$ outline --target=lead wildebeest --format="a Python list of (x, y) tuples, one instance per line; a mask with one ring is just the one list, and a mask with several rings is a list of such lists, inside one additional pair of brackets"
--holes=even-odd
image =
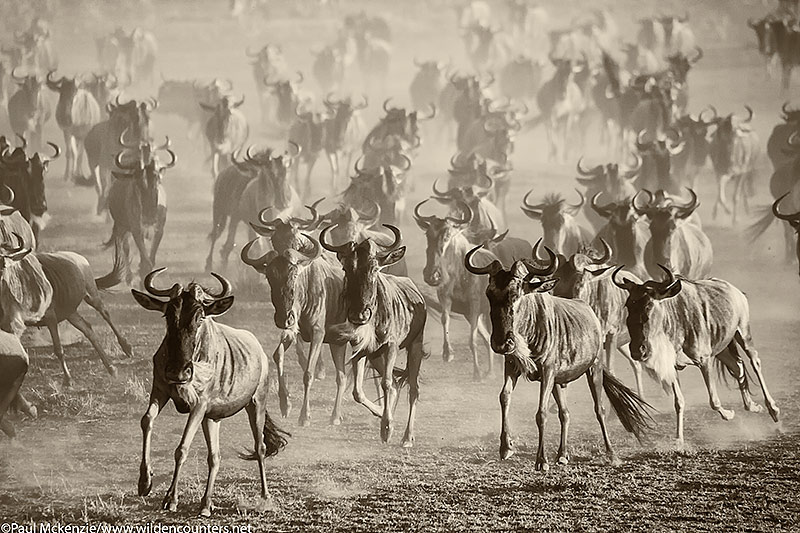
[[(409, 409), (408, 422), (402, 444), (403, 448), (413, 446), (417, 402), (419, 397), (419, 372), (422, 361), (427, 355), (423, 346), (424, 327), (427, 315), (425, 302), (422, 294), (410, 278), (385, 274), (382, 270), (400, 260), (406, 252), (405, 246), (400, 246), (401, 238), (400, 230), (394, 226), (386, 224), (395, 236), (393, 244), (382, 245), (369, 238), (358, 243), (351, 241), (336, 247), (325, 240), (331, 226), (326, 227), (320, 234), (320, 243), (326, 249), (336, 254), (344, 269), (345, 285), (343, 298), (346, 322), (335, 326), (335, 338), (350, 342), (353, 347), (354, 399), (363, 404), (376, 416), (381, 417), (381, 440), (387, 443), (393, 431), (393, 413), (398, 397), (398, 380), (409, 384)], [(382, 410), (364, 396), (362, 385), (366, 360), (380, 372), (384, 400)], [(400, 349), (407, 349), (407, 368), (398, 371), (394, 368)]]
[(295, 342), (301, 340), (310, 343), (308, 355), (301, 362), (304, 386), (303, 406), (299, 416), (299, 422), (303, 427), (311, 424), (311, 389), (314, 382), (314, 372), (324, 344), (328, 344), (336, 371), (337, 392), (330, 421), (334, 426), (342, 422), (341, 404), (346, 386), (345, 363), (345, 344), (334, 342), (328, 332), (332, 325), (341, 323), (344, 319), (344, 308), (342, 301), (344, 286), (344, 274), (329, 258), (322, 255), (320, 243), (307, 234), (303, 234), (312, 249), (308, 252), (289, 248), (281, 251), (271, 250), (257, 258), (250, 257), (249, 252), (256, 240), (250, 241), (241, 251), (241, 260), (266, 277), (270, 287), (270, 297), (275, 310), (274, 323), (281, 331), (281, 337), (273, 356), (277, 368), (281, 414), (286, 417), (291, 407), (284, 369), (284, 353)]
[[(128, 282), (132, 277), (128, 234), (132, 237), (139, 253), (139, 271), (141, 277), (151, 270), (156, 261), (156, 255), (163, 235), (167, 214), (167, 197), (162, 183), (164, 171), (173, 167), (178, 159), (175, 154), (169, 147), (169, 138), (164, 145), (153, 151), (149, 143), (142, 145), (139, 153), (140, 159), (132, 164), (122, 164), (122, 150), (117, 154), (116, 163), (121, 170), (112, 172), (115, 179), (108, 194), (108, 207), (114, 223), (111, 235), (105, 246), (109, 247), (113, 244), (123, 263)], [(169, 163), (162, 165), (155, 156), (156, 150), (166, 150), (171, 158)], [(146, 239), (152, 236), (152, 240), (148, 251)]]
[(148, 408), (141, 420), (143, 445), (138, 486), (139, 496), (146, 496), (151, 492), (153, 476), (150, 457), (153, 422), (168, 401), (172, 400), (178, 412), (189, 415), (180, 443), (175, 453), (175, 467), (171, 483), (162, 504), (165, 510), (177, 511), (179, 475), (198, 427), (202, 425), (208, 451), (208, 477), (199, 515), (209, 517), (213, 508), (212, 495), (220, 461), (219, 442), (219, 421), (245, 409), (249, 418), (256, 451), (246, 459), (258, 459), (262, 498), (268, 498), (265, 464), (265, 457), (277, 454), (286, 444), (285, 433), (276, 427), (267, 411), (268, 379), (268, 359), (256, 337), (248, 331), (216, 323), (213, 318), (226, 312), (234, 303), (230, 282), (221, 276), (212, 274), (222, 284), (222, 290), (217, 294), (192, 281), (186, 288), (177, 283), (168, 289), (157, 289), (152, 284), (153, 278), (165, 269), (161, 268), (149, 273), (144, 279), (144, 287), (150, 294), (131, 289), (135, 299), (144, 309), (161, 312), (166, 317), (166, 334), (153, 359), (153, 381)]
[(60, 95), (56, 109), (56, 120), (64, 135), (66, 160), (64, 180), (72, 180), (76, 174), (80, 174), (84, 152), (84, 141), (92, 127), (101, 120), (100, 109), (98, 103), (90, 92), (81, 86), (79, 79), (62, 77), (58, 80), (51, 79), (55, 71), (50, 71), (47, 75), (46, 81), (48, 88)]
[[(451, 311), (464, 316), (469, 324), (470, 334), (469, 343), (473, 361), (473, 379), (478, 380), (482, 378), (478, 352), (478, 338), (479, 334), (489, 345), (489, 335), (486, 322), (488, 315), (488, 306), (486, 300), (482, 297), (486, 284), (483, 278), (468, 275), (463, 264), (463, 257), (473, 245), (466, 237), (464, 233), (468, 228), (472, 217), (472, 212), (467, 204), (459, 200), (459, 208), (462, 214), (460, 218), (452, 216), (441, 217), (420, 215), (420, 207), (429, 200), (425, 200), (417, 205), (414, 210), (414, 219), (426, 237), (426, 262), (423, 274), (425, 282), (436, 289), (438, 301), (441, 308), (441, 319), (443, 339), (443, 348), (442, 357), (445, 362), (452, 362), (454, 357), (450, 339), (450, 321)], [(493, 353), (489, 349), (488, 374), (493, 375)], [(486, 249), (484, 260), (493, 260), (498, 258)]]
[(561, 438), (557, 462), (565, 465), (568, 461), (567, 437), (569, 418), (563, 386), (586, 374), (609, 460), (613, 464), (618, 463), (606, 431), (605, 408), (601, 400), (602, 390), (606, 393), (613, 408), (626, 430), (639, 437), (649, 426), (648, 404), (606, 370), (598, 356), (603, 342), (600, 321), (586, 302), (555, 297), (545, 293), (554, 287), (556, 280), (548, 278), (559, 268), (556, 254), (548, 248), (549, 264), (542, 269), (528, 260), (517, 261), (506, 271), (498, 260), (479, 267), (471, 261), (482, 245), (469, 250), (464, 259), (466, 269), (474, 275), (490, 275), (486, 293), (489, 303), (492, 326), (491, 349), (505, 357), (505, 376), (500, 398), (502, 421), (500, 452), (502, 460), (511, 457), (515, 451), (511, 435), (509, 419), (510, 397), (521, 374), (529, 380), (541, 382), (536, 420), (539, 432), (539, 441), (535, 465), (537, 470), (549, 469), (544, 447), (544, 435), (550, 394), (556, 399), (561, 425)]
[(625, 306), (628, 312), (627, 324), (631, 339), (630, 348), (632, 357), (646, 366), (665, 384), (671, 386), (674, 394), (677, 423), (676, 437), (681, 445), (684, 437), (683, 428), (684, 400), (676, 372), (688, 365), (699, 366), (708, 391), (710, 406), (726, 420), (733, 418), (735, 412), (722, 407), (711, 370), (713, 365), (728, 372), (738, 382), (745, 409), (749, 411), (760, 412), (764, 409), (750, 397), (748, 373), (739, 349), (746, 353), (761, 386), (770, 415), (777, 423), (780, 411), (767, 390), (761, 368), (761, 361), (751, 338), (749, 304), (744, 294), (728, 282), (719, 279), (693, 280), (674, 276), (670, 269), (660, 265), (666, 275), (664, 281), (648, 281), (637, 283), (624, 277), (620, 280), (616, 277), (623, 267), (619, 266), (613, 273), (613, 281), (628, 293)]

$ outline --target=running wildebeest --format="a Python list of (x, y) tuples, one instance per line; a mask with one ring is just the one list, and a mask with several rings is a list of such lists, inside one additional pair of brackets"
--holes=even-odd
[(212, 273), (223, 289), (217, 294), (192, 281), (186, 288), (176, 282), (170, 289), (159, 289), (153, 286), (153, 279), (166, 269), (161, 268), (148, 273), (143, 282), (148, 294), (132, 289), (133, 298), (145, 309), (162, 313), (166, 319), (166, 334), (153, 359), (153, 381), (148, 408), (141, 420), (143, 443), (138, 489), (139, 496), (147, 496), (152, 489), (153, 475), (150, 458), (151, 438), (154, 420), (168, 401), (172, 400), (178, 412), (189, 415), (178, 449), (175, 453), (175, 467), (171, 483), (162, 504), (165, 510), (177, 511), (179, 475), (197, 429), (202, 425), (208, 451), (208, 477), (199, 515), (209, 517), (213, 509), (212, 496), (220, 459), (219, 444), (220, 419), (229, 417), (245, 409), (249, 418), (256, 450), (246, 459), (256, 459), (259, 465), (262, 498), (268, 498), (265, 464), (265, 457), (277, 454), (286, 444), (285, 433), (275, 426), (267, 411), (268, 379), (268, 359), (256, 337), (248, 331), (216, 323), (212, 318), (228, 311), (234, 302), (230, 283), (220, 275)]

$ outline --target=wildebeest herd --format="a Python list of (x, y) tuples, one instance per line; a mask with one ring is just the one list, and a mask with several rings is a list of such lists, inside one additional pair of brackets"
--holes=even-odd
[[(406, 57), (404, 26), (378, 9), (351, 10), (345, 3), (311, 2), (334, 17), (333, 39), (311, 49), (311, 60), (301, 65), (284, 52), (293, 43), (264, 39), (229, 60), (248, 72), (256, 89), (232, 82), (221, 65), (215, 78), (172, 79), (163, 58), (174, 43), (142, 25), (96, 27), (94, 70), (78, 71), (61, 66), (71, 49), (53, 44), (62, 26), (46, 12), (19, 15), (4, 38), (0, 63), (0, 318), (0, 430), (14, 438), (14, 417), (38, 415), (24, 378), (39, 363), (28, 355), (29, 327), (47, 327), (65, 388), (82, 381), (68, 369), (60, 324), (66, 321), (87, 338), (112, 378), (121, 364), (77, 308), (86, 301), (111, 328), (126, 359), (135, 358), (128, 331), (116, 324), (102, 293), (119, 286), (129, 287), (138, 306), (163, 314), (167, 327), (152, 359), (149, 399), (143, 418), (138, 496), (148, 496), (155, 485), (151, 444), (156, 418), (170, 401), (188, 418), (174, 456), (174, 472), (161, 506), (176, 511), (180, 481), (193, 438), (201, 427), (208, 449), (208, 469), (199, 514), (209, 518), (220, 459), (220, 421), (245, 409), (255, 448), (242, 456), (259, 463), (260, 498), (269, 499), (270, 457), (295, 445), (286, 428), (291, 411), (289, 354), (294, 345), (304, 386), (298, 426), (309, 427), (320, 404), (312, 390), (326, 374), (325, 345), (336, 373), (330, 424), (347, 431), (346, 392), (378, 420), (380, 441), (392, 442), (399, 396), (408, 387), (407, 421), (400, 445), (415, 446), (421, 388), (437, 388), (437, 375), (421, 379), (437, 332), (428, 319), (440, 319), (443, 368), (453, 368), (469, 352), (472, 384), (490, 380), (501, 364), (499, 456), (506, 460), (518, 451), (511, 429), (510, 399), (519, 380), (539, 382), (535, 470), (549, 470), (544, 427), (554, 411), (561, 422), (557, 465), (570, 464), (568, 384), (585, 377), (608, 463), (619, 466), (605, 406), (644, 447), (656, 433), (654, 399), (664, 391), (675, 402), (675, 439), (683, 450), (686, 402), (678, 371), (698, 366), (712, 410), (725, 420), (734, 418), (716, 388), (728, 376), (739, 390), (745, 410), (780, 419), (752, 333), (748, 289), (716, 277), (714, 228), (750, 234), (734, 253), (743, 255), (776, 220), (785, 228), (785, 262), (800, 258), (800, 113), (790, 103), (790, 72), (800, 61), (798, 1), (783, 0), (775, 11), (749, 22), (767, 65), (766, 86), (778, 61), (783, 69), (782, 87), (771, 87), (783, 119), (767, 136), (758, 134), (751, 102), (698, 101), (689, 80), (709, 58), (707, 27), (687, 13), (651, 13), (636, 20), (601, 6), (564, 21), (557, 7), (512, 0), (455, 3), (446, 18), (460, 37), (461, 61), (432, 47), (424, 56)], [(98, 278), (84, 255), (60, 248), (49, 234), (48, 198), (55, 205), (48, 168), (63, 155), (63, 190), (95, 189), (84, 213), (102, 234), (110, 272)], [(207, 233), (207, 251), (191, 271), (213, 276), (217, 290), (185, 277), (166, 284), (175, 257), (158, 253), (162, 242)], [(168, 215), (195, 193), (210, 198), (203, 229), (192, 224), (192, 235), (169, 234)], [(570, 169), (562, 188), (523, 169), (524, 148), (540, 138), (541, 168)], [(255, 299), (264, 311), (256, 322), (227, 325), (216, 319), (234, 307), (234, 294)], [(771, 207), (756, 213), (764, 159), (772, 164)], [(167, 199), (167, 181), (188, 168), (193, 184)], [(632, 387), (614, 370), (619, 352), (632, 368)], [(231, 2), (233, 15), (257, 11), (264, 2)], [(453, 315), (464, 316), (469, 330), (463, 341), (453, 334)], [(390, 73), (399, 61), (415, 74), (399, 82)], [(700, 220), (701, 196), (711, 207), (711, 220)], [(705, 174), (715, 177), (707, 195), (700, 191)], [(48, 138), (49, 127), (63, 131), (63, 142)], [(765, 406), (756, 401), (750, 387), (757, 384)], [(163, 134), (158, 120), (179, 126)]]

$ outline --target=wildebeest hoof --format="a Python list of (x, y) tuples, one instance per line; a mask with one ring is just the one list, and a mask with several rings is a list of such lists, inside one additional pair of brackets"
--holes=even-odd
[(777, 407), (772, 407), (770, 410), (770, 414), (774, 422), (779, 422), (780, 413), (780, 409)]
[(567, 455), (559, 455), (557, 459), (557, 464), (562, 465), (566, 465), (569, 463), (569, 459)]
[(763, 406), (757, 403), (752, 403), (748, 406), (745, 406), (746, 410), (750, 412), (757, 413), (762, 413), (764, 410)]
[(732, 410), (724, 409), (720, 408), (718, 411), (720, 415), (723, 419), (727, 421), (733, 419), (736, 413)]
[(279, 401), (281, 416), (283, 418), (287, 418), (291, 411), (292, 405), (288, 397), (280, 397)]
[(541, 461), (537, 460), (535, 467), (536, 470), (539, 471), (545, 472), (549, 471), (549, 464), (545, 461)]
[(326, 376), (326, 371), (325, 367), (317, 367), (315, 374), (315, 379), (320, 381), (325, 380)]
[(478, 382), (482, 381), (483, 377), (479, 369), (474, 369), (473, 374), (473, 381)]
[(213, 505), (209, 504), (207, 505), (203, 504), (198, 514), (198, 518), (210, 518), (213, 510), (214, 509)]
[(38, 418), (38, 410), (35, 406), (31, 405), (28, 414), (32, 419), (34, 419)]
[(382, 422), (381, 427), (381, 440), (385, 443), (389, 442), (393, 431), (393, 426), (389, 423)]
[(612, 466), (619, 466), (623, 463), (622, 462), (617, 456), (612, 454), (609, 458), (609, 465)]
[(140, 474), (138, 485), (138, 496), (147, 496), (150, 494), (152, 487), (152, 478), (153, 474), (152, 471), (150, 472)]
[(109, 366), (107, 369), (109, 373), (112, 378), (116, 378), (118, 376), (118, 372), (115, 366), (111, 365), (109, 365)]
[(311, 424), (311, 418), (310, 416), (301, 414), (301, 415), (298, 420), (299, 425), (302, 427), (309, 427)]
[(174, 499), (169, 496), (167, 496), (164, 501), (163, 500), (162, 507), (163, 509), (171, 512), (175, 512), (177, 509), (177, 499)]
[(122, 349), (124, 354), (129, 358), (133, 358), (133, 354), (131, 345), (127, 342), (125, 341), (121, 341), (120, 344), (121, 349)]
[(513, 456), (515, 452), (515, 450), (510, 446), (506, 446), (508, 447), (501, 446), (500, 451), (500, 456), (502, 460), (506, 460)]
[(330, 425), (337, 426), (341, 425), (343, 420), (343, 417), (339, 415), (340, 416), (332, 416), (330, 421)]

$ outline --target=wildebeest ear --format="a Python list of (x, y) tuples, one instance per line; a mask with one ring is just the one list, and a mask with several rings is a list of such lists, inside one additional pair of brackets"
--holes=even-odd
[(133, 289), (130, 290), (135, 300), (144, 308), (148, 310), (164, 312), (165, 307), (166, 303), (142, 292)]
[(403, 258), (407, 247), (403, 246), (394, 250), (393, 250), (384, 256), (379, 258), (379, 264), (380, 268), (384, 268), (392, 265), (396, 263)]
[(534, 278), (534, 280), (523, 283), (523, 291), (526, 293), (535, 292), (544, 293), (552, 291), (557, 284), (560, 280), (560, 278), (556, 278), (541, 280)]
[(204, 311), (206, 316), (218, 316), (223, 314), (230, 309), (234, 302), (234, 297), (235, 296), (232, 295), (216, 300), (210, 304), (204, 305)]
[(657, 291), (653, 298), (657, 299), (661, 299), (670, 298), (676, 296), (680, 292), (682, 287), (681, 280), (676, 280), (669, 286), (666, 289)]

